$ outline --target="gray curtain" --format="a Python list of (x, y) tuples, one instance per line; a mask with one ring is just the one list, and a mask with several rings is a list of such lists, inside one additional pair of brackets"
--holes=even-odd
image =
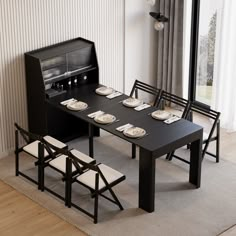
[(183, 74), (182, 70), (183, 54), (183, 28), (184, 6), (184, 0), (157, 0), (157, 12), (161, 12), (163, 14), (170, 20), (164, 24), (164, 30), (157, 32), (157, 69), (157, 87), (182, 97), (183, 87)]

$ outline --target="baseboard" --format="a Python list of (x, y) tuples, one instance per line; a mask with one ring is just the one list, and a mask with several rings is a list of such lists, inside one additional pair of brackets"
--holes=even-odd
[(1, 152), (0, 153), (0, 159), (13, 154), (14, 153), (14, 149), (12, 149), (7, 151)]

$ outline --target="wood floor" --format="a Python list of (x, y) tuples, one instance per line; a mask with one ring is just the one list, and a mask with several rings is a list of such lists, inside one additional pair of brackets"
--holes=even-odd
[(58, 217), (54, 214), (50, 212), (22, 194), (18, 192), (8, 185), (0, 181), (0, 236), (15, 236), (13, 235), (21, 236), (51, 236), (55, 235), (59, 236), (63, 236), (67, 235), (72, 236), (85, 236), (86, 234), (79, 230), (77, 228)]

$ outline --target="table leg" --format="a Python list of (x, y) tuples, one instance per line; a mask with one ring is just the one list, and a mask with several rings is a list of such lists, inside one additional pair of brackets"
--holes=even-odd
[(132, 158), (135, 159), (136, 157), (136, 145), (134, 144), (132, 144)]
[(139, 167), (139, 208), (140, 208), (148, 212), (152, 212), (154, 211), (155, 199), (155, 158), (152, 157), (152, 152), (150, 152), (142, 148), (140, 148)]
[(191, 143), (190, 150), (191, 150), (190, 159), (190, 169), (189, 178), (189, 182), (193, 184), (198, 188), (200, 187), (201, 181), (201, 172), (202, 154), (202, 140), (200, 139), (197, 140)]
[(93, 140), (94, 132), (94, 127), (90, 122), (89, 124), (89, 128), (88, 126), (89, 130), (89, 156), (93, 158), (94, 156)]

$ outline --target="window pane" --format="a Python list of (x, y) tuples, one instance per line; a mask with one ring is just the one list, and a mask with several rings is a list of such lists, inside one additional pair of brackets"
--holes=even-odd
[(196, 83), (196, 100), (200, 102), (204, 103), (211, 106), (212, 90), (212, 85), (214, 77), (214, 59), (215, 53), (216, 31), (216, 27), (218, 19), (217, 15), (217, 11), (219, 8), (223, 0), (205, 0), (201, 1), (200, 10), (199, 33), (198, 46), (198, 61)]

